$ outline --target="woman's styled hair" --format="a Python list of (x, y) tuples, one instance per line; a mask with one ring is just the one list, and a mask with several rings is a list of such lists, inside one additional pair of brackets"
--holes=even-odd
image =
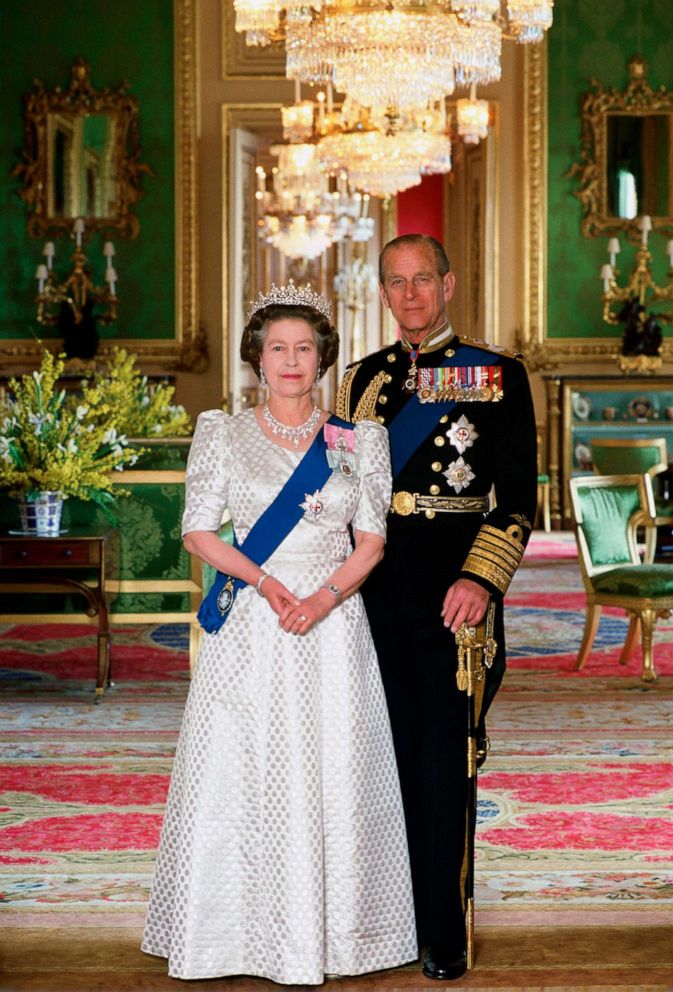
[(250, 318), (244, 330), (241, 342), (240, 353), (242, 360), (249, 363), (258, 377), (260, 369), (260, 357), (264, 344), (269, 324), (277, 320), (286, 319), (304, 320), (310, 325), (313, 331), (319, 355), (319, 376), (323, 375), (335, 362), (338, 354), (339, 338), (337, 331), (327, 318), (319, 311), (313, 307), (296, 304), (289, 305), (271, 304), (256, 311)]

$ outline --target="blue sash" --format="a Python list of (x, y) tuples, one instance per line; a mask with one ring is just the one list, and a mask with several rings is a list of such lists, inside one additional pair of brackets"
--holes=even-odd
[[(410, 458), (435, 428), (441, 417), (449, 413), (459, 401), (450, 401), (434, 403), (421, 403), (415, 392), (388, 426), (393, 480), (397, 478)], [(499, 364), (500, 356), (467, 346), (461, 347), (458, 363), (447, 357), (438, 367), (447, 367), (457, 365), (468, 367)]]
[[(297, 466), (276, 497), (254, 524), (245, 540), (240, 546), (235, 538), (233, 545), (259, 566), (268, 560), (304, 515), (304, 509), (299, 505), (304, 501), (306, 494), (318, 490), (325, 484), (332, 472), (326, 456), (326, 444), (322, 428)], [(226, 621), (238, 591), (248, 585), (245, 581), (218, 571), (210, 589), (200, 607), (196, 618), (207, 633), (217, 632)], [(352, 425), (333, 415), (326, 422), (350, 430), (354, 429)]]

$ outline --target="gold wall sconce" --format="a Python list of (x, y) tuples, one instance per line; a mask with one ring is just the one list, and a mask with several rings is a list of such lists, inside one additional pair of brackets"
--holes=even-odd
[(83, 248), (86, 226), (83, 218), (75, 218), (71, 236), (75, 242), (75, 249), (71, 257), (73, 265), (71, 272), (63, 282), (58, 281), (54, 267), (56, 251), (54, 242), (46, 241), (42, 253), (46, 261), (37, 266), (36, 277), (38, 282), (37, 307), (37, 318), (39, 323), (52, 326), (60, 323), (63, 303), (72, 311), (72, 320), (76, 325), (81, 323), (87, 307), (95, 303), (101, 308), (96, 311), (96, 321), (106, 325), (116, 320), (118, 298), (116, 293), (117, 275), (112, 262), (115, 252), (114, 243), (110, 240), (104, 242), (103, 255), (106, 260), (104, 281), (107, 286), (96, 286), (92, 280), (87, 256)]

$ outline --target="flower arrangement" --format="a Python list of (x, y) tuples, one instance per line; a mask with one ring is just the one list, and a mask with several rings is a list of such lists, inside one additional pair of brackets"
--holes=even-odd
[(103, 509), (108, 509), (115, 499), (110, 472), (135, 463), (139, 453), (127, 447), (127, 439), (119, 428), (116, 411), (111, 403), (101, 403), (87, 385), (76, 398), (68, 399), (64, 390), (56, 390), (56, 383), (63, 371), (65, 361), (45, 350), (38, 370), (9, 381), (10, 395), (4, 402), (4, 417), (0, 425), (0, 487), (15, 496), (25, 496), (29, 501), (46, 491), (97, 502)]
[(128, 354), (126, 350), (115, 347), (106, 371), (94, 377), (88, 391), (88, 396), (94, 415), (100, 410), (99, 422), (103, 423), (107, 416), (106, 407), (113, 407), (119, 430), (128, 437), (150, 438), (183, 436), (191, 434), (193, 429), (190, 418), (183, 406), (172, 403), (175, 387), (163, 384), (149, 384), (147, 378), (135, 366), (136, 356)]

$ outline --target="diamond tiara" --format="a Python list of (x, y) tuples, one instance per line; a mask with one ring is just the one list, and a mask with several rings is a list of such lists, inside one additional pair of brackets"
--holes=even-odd
[(308, 283), (302, 287), (295, 286), (294, 282), (291, 278), (285, 286), (277, 286), (273, 282), (268, 293), (264, 294), (260, 292), (256, 301), (252, 301), (247, 317), (248, 321), (256, 312), (269, 305), (281, 305), (290, 306), (295, 305), (312, 307), (324, 315), (328, 320), (332, 321), (332, 307), (326, 297), (313, 291)]

